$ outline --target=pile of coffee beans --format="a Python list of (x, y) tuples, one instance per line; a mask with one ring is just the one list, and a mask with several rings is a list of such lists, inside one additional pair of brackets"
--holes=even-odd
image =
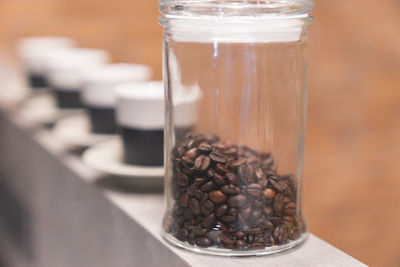
[(164, 230), (178, 239), (191, 245), (201, 247), (217, 247), (246, 250), (253, 249), (261, 249), (275, 245), (280, 245), (299, 238), (305, 227), (301, 217), (297, 216), (296, 192), (297, 188), (294, 178), (290, 176), (280, 176), (276, 173), (273, 159), (269, 153), (259, 153), (245, 146), (231, 145), (221, 141), (216, 135), (208, 134), (188, 133), (182, 142), (178, 143), (172, 152), (173, 168), (171, 189), (174, 200), (173, 210), (164, 219)]

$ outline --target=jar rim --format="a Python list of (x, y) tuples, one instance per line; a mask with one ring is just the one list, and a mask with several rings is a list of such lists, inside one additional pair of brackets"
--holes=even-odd
[(217, 17), (221, 18), (226, 17), (249, 17), (278, 18), (301, 18), (308, 17), (314, 6), (313, 0), (245, 0), (247, 1), (239, 0), (166, 0), (160, 0), (159, 7), (160, 12), (167, 17)]

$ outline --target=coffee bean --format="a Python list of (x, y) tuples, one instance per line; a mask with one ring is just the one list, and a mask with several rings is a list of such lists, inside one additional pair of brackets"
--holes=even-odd
[(230, 208), (232, 209), (229, 209), (228, 213), (233, 216), (237, 216), (239, 213), (239, 209), (234, 208)]
[(262, 188), (259, 184), (253, 183), (249, 185), (248, 184), (247, 191), (248, 193), (253, 196), (259, 196), (261, 193)]
[(273, 206), (275, 213), (279, 214), (283, 212), (285, 205), (285, 196), (281, 194), (278, 194), (275, 198), (273, 204)]
[(197, 148), (193, 148), (189, 150), (184, 154), (184, 157), (191, 159), (192, 161), (196, 159), (196, 158), (199, 154), (199, 152)]
[(272, 207), (268, 206), (267, 206), (265, 207), (264, 207), (263, 211), (266, 216), (271, 216), (273, 214), (273, 210)]
[(223, 215), (227, 212), (229, 208), (226, 204), (222, 204), (222, 205), (217, 206), (215, 214), (219, 217)]
[(212, 148), (213, 147), (209, 144), (205, 142), (204, 142), (200, 144), (199, 145), (198, 150), (203, 153), (207, 153), (211, 152)]
[(216, 166), (216, 171), (220, 173), (221, 174), (225, 175), (225, 174), (229, 173), (229, 171), (226, 167), (225, 169), (225, 166), (220, 163), (217, 163)]
[(222, 204), (227, 199), (227, 195), (226, 195), (222, 192), (220, 190), (216, 190), (209, 193), (209, 199), (216, 204)]
[(197, 226), (194, 230), (193, 228), (193, 233), (197, 236), (205, 236), (203, 235), (207, 234), (207, 230), (206, 228), (202, 228), (200, 225), (198, 228)]
[(183, 173), (177, 173), (176, 175), (177, 183), (181, 186), (185, 186), (189, 183), (189, 179), (188, 176)]
[(266, 178), (266, 177), (262, 169), (260, 168), (259, 168), (255, 171), (255, 175), (258, 180), (262, 180)]
[(215, 215), (212, 213), (210, 214), (203, 219), (201, 223), (204, 227), (209, 227), (214, 223), (215, 219)]
[(219, 237), (222, 243), (226, 245), (233, 245), (235, 243), (235, 239), (228, 234), (226, 233), (221, 232), (223, 233), (220, 233)]
[(200, 247), (210, 247), (212, 244), (211, 240), (205, 237), (201, 237), (196, 239), (195, 244)]
[(269, 184), (268, 179), (263, 179), (258, 182), (258, 183), (262, 188), (266, 188), (268, 185)]
[(276, 193), (273, 189), (267, 188), (263, 191), (263, 194), (264, 198), (269, 199), (273, 199), (275, 197)]
[(252, 208), (251, 207), (247, 207), (247, 208), (242, 209), (240, 213), (240, 214), (242, 217), (242, 218), (246, 220), (250, 216), (252, 212)]
[(282, 181), (277, 181), (277, 179), (278, 178), (274, 177), (269, 180), (269, 181), (271, 185), (276, 191), (280, 192), (284, 192), (288, 187), (287, 183), (286, 183)]
[(183, 156), (181, 159), (183, 164), (187, 167), (192, 165), (193, 164), (193, 160), (187, 157)]
[(200, 189), (205, 192), (207, 192), (211, 191), (214, 187), (215, 186), (214, 182), (210, 181), (208, 182), (203, 185), (202, 185)]
[(213, 212), (214, 210), (214, 205), (211, 201), (207, 200), (205, 201), (203, 201), (205, 202), (201, 204), (201, 212), (206, 216)]
[(198, 189), (194, 191), (194, 195), (196, 199), (197, 198), (199, 201), (203, 200), (204, 197), (205, 199), (206, 194), (200, 190)]
[(222, 216), (221, 219), (222, 222), (229, 223), (235, 222), (236, 218), (234, 216), (228, 215), (224, 215), (226, 216)]
[(235, 232), (234, 231), (233, 235), (238, 238), (241, 239), (245, 237), (245, 234), (241, 231), (240, 230)]
[(198, 215), (200, 215), (201, 214), (199, 202), (198, 200), (194, 198), (190, 198), (189, 203), (189, 207), (193, 214)]
[(200, 171), (205, 171), (210, 165), (210, 159), (209, 157), (204, 155), (201, 155), (197, 157), (194, 163), (196, 169)]
[(215, 170), (211, 168), (207, 170), (206, 176), (210, 178), (214, 176), (215, 172)]
[(241, 194), (233, 196), (232, 196), (228, 198), (228, 205), (231, 207), (242, 207), (246, 204), (247, 198), (245, 195)]
[(221, 187), (221, 191), (226, 194), (238, 194), (240, 193), (240, 189), (239, 187), (232, 184), (229, 184), (225, 185)]
[(252, 243), (251, 248), (254, 249), (264, 249), (265, 245), (264, 247), (264, 243), (257, 242), (253, 242), (255, 243)]
[(197, 177), (194, 179), (194, 183), (192, 184), (197, 184), (195, 185), (200, 186), (204, 184), (207, 180), (206, 178), (202, 177)]
[(231, 173), (227, 173), (225, 176), (230, 184), (237, 185), (238, 185), (238, 180), (235, 174)]
[(177, 233), (176, 234), (176, 238), (182, 241), (188, 240), (187, 239), (188, 235), (188, 231), (185, 229), (179, 229)]
[(219, 185), (223, 185), (227, 183), (227, 179), (226, 181), (225, 177), (218, 173), (215, 173), (213, 179), (214, 177), (214, 182)]
[(229, 165), (230, 167), (235, 169), (242, 165), (246, 163), (248, 161), (244, 158), (239, 158), (239, 159), (232, 161)]
[(180, 198), (180, 202), (183, 208), (184, 207), (188, 207), (189, 200), (189, 196), (186, 194), (182, 194)]
[(296, 203), (292, 202), (288, 203), (285, 207), (284, 214), (287, 215), (295, 215), (296, 211)]
[(214, 162), (219, 163), (225, 164), (227, 161), (226, 155), (225, 157), (224, 155), (217, 152), (211, 152), (209, 155), (209, 156)]

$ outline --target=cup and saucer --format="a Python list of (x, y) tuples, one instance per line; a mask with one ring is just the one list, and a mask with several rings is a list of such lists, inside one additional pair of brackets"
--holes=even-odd
[(136, 184), (142, 187), (153, 188), (162, 188), (163, 184), (163, 179), (165, 174), (163, 164), (163, 138), (164, 116), (163, 82), (146, 82), (139, 82), (122, 85), (116, 90), (117, 103), (116, 104), (116, 122), (118, 129), (120, 135), (106, 142), (100, 143), (89, 148), (82, 155), (83, 161), (90, 167), (111, 176), (122, 178), (126, 181), (129, 180), (131, 184)]

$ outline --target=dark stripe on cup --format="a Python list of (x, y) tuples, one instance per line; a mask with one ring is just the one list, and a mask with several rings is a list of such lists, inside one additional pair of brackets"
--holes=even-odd
[(56, 96), (57, 106), (60, 108), (82, 108), (82, 106), (80, 98), (80, 93), (79, 91), (75, 91), (63, 90), (58, 88), (54, 88), (55, 96)]
[(28, 75), (28, 81), (31, 88), (37, 89), (45, 87), (47, 87), (47, 82), (46, 78), (42, 75), (36, 74), (31, 74), (33, 73), (29, 74)]
[(91, 124), (91, 129), (93, 133), (106, 134), (112, 134), (116, 133), (115, 109), (111, 107), (99, 107), (87, 106), (88, 111)]

